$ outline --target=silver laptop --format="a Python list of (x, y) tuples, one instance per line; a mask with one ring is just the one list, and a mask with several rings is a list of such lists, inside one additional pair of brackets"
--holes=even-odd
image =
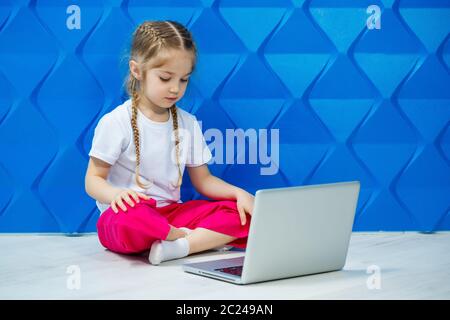
[(258, 190), (255, 196), (255, 201), (245, 255), (241, 257), (196, 263), (187, 263), (182, 266), (184, 271), (237, 284), (246, 284), (339, 270), (343, 268), (345, 264), (360, 188), (360, 181), (345, 182), (272, 189)]

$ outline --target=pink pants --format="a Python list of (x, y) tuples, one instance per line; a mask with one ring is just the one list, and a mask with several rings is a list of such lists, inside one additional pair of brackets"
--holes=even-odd
[(246, 224), (242, 227), (235, 201), (223, 201), (193, 200), (182, 203), (174, 203), (161, 207), (156, 207), (156, 201), (152, 199), (146, 200), (140, 198), (140, 202), (133, 207), (124, 202), (127, 208), (126, 213), (118, 207), (119, 212), (116, 214), (110, 207), (100, 215), (97, 225), (98, 236), (101, 244), (106, 248), (114, 252), (127, 254), (138, 253), (149, 250), (153, 242), (158, 239), (163, 240), (167, 238), (170, 228), (169, 224), (178, 227), (186, 227), (190, 229), (203, 228), (238, 238), (227, 245), (245, 249), (251, 219), (250, 215), (246, 214)]

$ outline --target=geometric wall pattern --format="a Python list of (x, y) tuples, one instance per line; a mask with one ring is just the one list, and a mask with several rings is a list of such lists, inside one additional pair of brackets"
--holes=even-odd
[[(357, 180), (362, 184), (353, 231), (417, 231), (429, 232), (450, 229), (450, 1), (426, 0), (397, 1), (393, 0), (276, 0), (254, 1), (246, 0), (160, 1), (129, 0), (81, 1), (11, 1), (1, 0), (0, 9), (0, 232), (58, 232), (69, 234), (94, 231), (99, 212), (84, 188), (84, 177), (94, 129), (100, 117), (127, 99), (123, 84), (127, 70), (127, 54), (133, 29), (144, 20), (178, 20), (192, 31), (199, 52), (198, 63), (185, 95), (178, 105), (198, 117), (204, 131), (214, 128), (224, 133), (228, 129), (279, 129), (279, 157), (272, 163), (277, 169), (274, 175), (261, 175), (262, 161), (254, 164), (248, 162), (250, 145), (233, 155), (234, 163), (209, 163), (212, 173), (253, 193), (258, 189)], [(202, 198), (193, 189), (185, 173), (181, 200)], [(380, 29), (368, 27), (367, 20), (378, 13), (366, 10), (371, 4), (380, 7)], [(275, 142), (269, 141), (268, 151), (274, 150)], [(225, 150), (230, 141), (222, 141)]]

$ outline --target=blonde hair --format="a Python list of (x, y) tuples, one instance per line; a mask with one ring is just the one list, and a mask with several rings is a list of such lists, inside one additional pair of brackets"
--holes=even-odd
[[(197, 50), (191, 34), (183, 25), (175, 21), (145, 21), (137, 27), (133, 34), (130, 56), (131, 60), (140, 61), (143, 67), (142, 82), (145, 82), (146, 72), (150, 66), (148, 65), (150, 60), (154, 60), (150, 67), (157, 68), (165, 64), (167, 60), (161, 53), (167, 50), (173, 49), (178, 50), (184, 50), (192, 53), (193, 60), (192, 67), (194, 71), (197, 55)], [(137, 124), (137, 107), (139, 103), (142, 86), (139, 80), (134, 77), (130, 71), (127, 80), (127, 91), (132, 100), (132, 113), (131, 124), (132, 128), (136, 154), (136, 182), (139, 187), (148, 189), (148, 185), (144, 185), (139, 179), (140, 153), (139, 132)], [(176, 187), (180, 187), (182, 182), (182, 175), (179, 154), (179, 148), (178, 119), (177, 110), (175, 104), (170, 109), (172, 117), (175, 138), (176, 158), (179, 176)]]

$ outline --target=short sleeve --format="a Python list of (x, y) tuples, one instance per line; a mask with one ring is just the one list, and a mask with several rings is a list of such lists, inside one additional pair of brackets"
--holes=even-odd
[(110, 114), (105, 114), (99, 121), (95, 129), (92, 145), (89, 155), (104, 161), (112, 165), (116, 162), (123, 150), (124, 144), (126, 140), (126, 137), (118, 121)]
[(194, 116), (192, 127), (192, 131), (190, 134), (190, 145), (189, 149), (187, 153), (186, 167), (194, 167), (202, 165), (209, 162), (211, 160), (212, 156), (211, 152), (208, 147), (205, 140), (199, 124), (196, 118)]

